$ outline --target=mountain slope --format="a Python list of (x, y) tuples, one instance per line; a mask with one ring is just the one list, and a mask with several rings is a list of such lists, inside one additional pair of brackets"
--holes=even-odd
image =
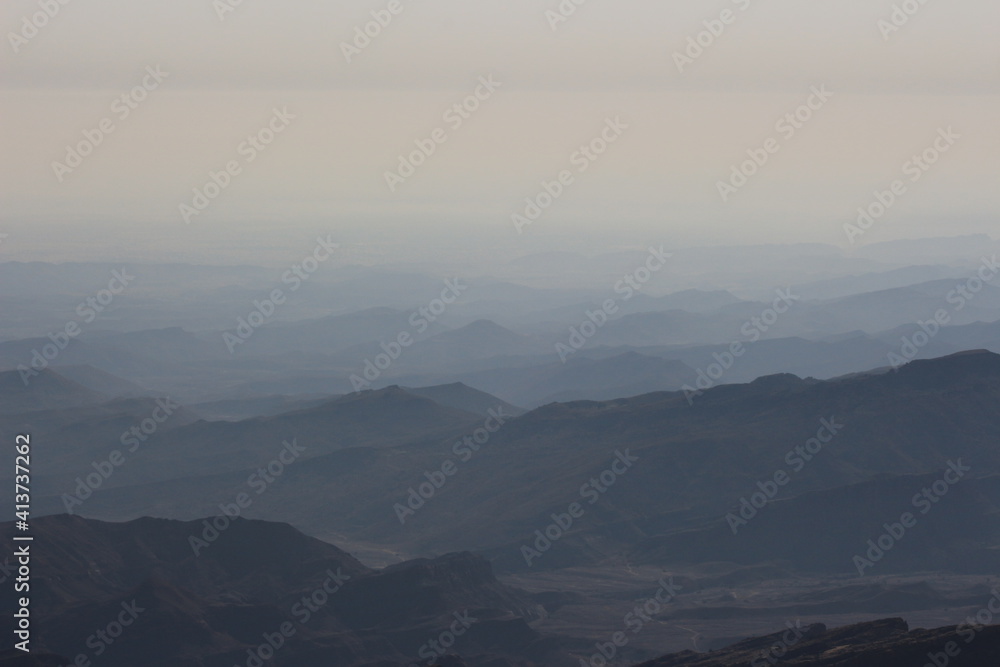
[[(33, 552), (32, 566), (46, 575), (32, 580), (33, 646), (69, 656), (101, 657), (101, 665), (214, 666), (242, 664), (279, 632), (280, 650), (273, 650), (276, 665), (365, 665), (379, 660), (388, 667), (405, 665), (427, 650), (428, 641), (450, 629), (463, 637), (459, 644), (468, 654), (484, 656), (474, 664), (509, 665), (502, 656), (524, 656), (550, 652), (526, 623), (539, 611), (533, 603), (495, 579), (488, 563), (469, 554), (454, 554), (431, 561), (405, 563), (381, 572), (368, 569), (338, 548), (306, 536), (284, 524), (215, 518), (188, 523), (146, 518), (123, 524), (113, 524), (65, 516), (39, 518), (32, 524), (37, 543), (46, 547)], [(129, 620), (119, 641), (111, 641), (96, 653), (94, 644), (81, 641), (103, 624), (116, 618)], [(0, 556), (12, 558), (13, 546), (5, 539)], [(13, 600), (5, 597), (0, 605), (5, 614), (13, 610)], [(5, 536), (14, 530), (10, 523), (0, 525)], [(12, 641), (4, 636), (0, 651)]]
[(599, 359), (569, 354), (566, 363), (554, 362), (524, 367), (501, 368), (463, 374), (463, 381), (519, 405), (534, 407), (557, 401), (586, 400), (607, 400), (657, 391), (674, 390), (696, 379), (696, 371), (682, 362), (654, 357), (633, 352), (626, 352)]
[(458, 382), (445, 385), (413, 388), (408, 387), (404, 388), (405, 392), (432, 400), (441, 405), (458, 409), (486, 417), (490, 410), (496, 410), (499, 406), (507, 413), (514, 416), (521, 414), (525, 411), (494, 396)]
[[(826, 382), (778, 376), (713, 388), (689, 402), (683, 393), (663, 392), (610, 401), (552, 404), (506, 421), (474, 450), (460, 441), (484, 423), (478, 415), (450, 437), (401, 438), (379, 447), (357, 444), (315, 452), (306, 466), (291, 465), (253, 508), (254, 516), (272, 519), (291, 518), (315, 535), (343, 535), (352, 540), (417, 554), (474, 549), (488, 553), (503, 571), (529, 567), (521, 549), (575, 501), (586, 511), (532, 569), (603, 561), (625, 553), (658, 564), (717, 557), (737, 547), (712, 548), (733, 538), (723, 518), (782, 470), (789, 478), (775, 493), (775, 500), (797, 500), (786, 510), (767, 508), (772, 515), (794, 517), (796, 502), (828, 514), (828, 525), (853, 527), (854, 533), (830, 531), (863, 544), (872, 536), (856, 518), (856, 484), (871, 484), (874, 490), (865, 509), (877, 526), (906, 510), (913, 493), (907, 475), (939, 475), (955, 460), (972, 467), (968, 480), (925, 524), (928, 529), (951, 522), (947, 548), (958, 548), (934, 562), (957, 568), (982, 567), (999, 542), (991, 517), (1000, 504), (986, 475), (1000, 466), (1000, 355), (974, 352), (940, 359), (915, 362), (894, 373), (863, 375)], [(252, 466), (211, 477), (189, 476), (155, 485), (135, 485), (96, 494), (85, 508), (94, 515), (123, 518), (123, 512), (168, 512), (172, 516), (195, 517), (242, 489)], [(775, 558), (769, 519), (759, 518), (740, 545), (740, 562)], [(811, 536), (786, 550), (798, 567), (807, 566)], [(840, 572), (851, 569), (849, 559), (814, 564)], [(231, 434), (230, 428), (262, 429), (253, 422), (218, 431)], [(375, 410), (367, 428), (376, 428), (382, 411)], [(799, 449), (821, 445), (807, 460)], [(964, 520), (954, 520), (957, 508), (969, 510)], [(290, 429), (295, 423), (295, 414), (284, 416)], [(826, 524), (803, 524), (816, 532)]]
[(43, 369), (36, 375), (15, 370), (0, 372), (0, 414), (12, 414), (49, 409), (63, 409), (94, 405), (107, 400), (108, 396), (88, 388), (49, 369)]

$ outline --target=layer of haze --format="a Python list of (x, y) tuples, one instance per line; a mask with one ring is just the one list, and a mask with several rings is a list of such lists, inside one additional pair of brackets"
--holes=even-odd
[[(596, 248), (658, 240), (669, 245), (808, 242), (848, 244), (842, 226), (901, 174), (904, 162), (932, 144), (940, 128), (951, 128), (962, 137), (865, 237), (864, 242), (994, 231), (1000, 168), (999, 5), (992, 0), (928, 3), (886, 40), (877, 23), (894, 12), (891, 0), (685, 2), (589, 0), (553, 30), (545, 12), (559, 7), (557, 0), (423, 0), (400, 3), (404, 10), (349, 64), (340, 46), (389, 2), (245, 1), (221, 18), (210, 0), (73, 0), (15, 52), (10, 42), (2, 49), (0, 215), (3, 259), (187, 258), (202, 243), (256, 246), (261, 256), (291, 235), (296, 243), (319, 230), (373, 244), (405, 241), (415, 256), (430, 248), (517, 244), (524, 252), (591, 243)], [(629, 128), (522, 236), (516, 233), (510, 216), (569, 164), (571, 155), (615, 116)], [(177, 211), (228, 160), (241, 159), (236, 146), (267, 123), (275, 106), (295, 115), (294, 121), (190, 226)], [(491, 75), (502, 86), (394, 193), (383, 175), (437, 127), (448, 128), (441, 115)], [(769, 137), (779, 138), (781, 150), (726, 204), (716, 184)], [(115, 130), (60, 184), (51, 165), (105, 117), (114, 118)], [(679, 73), (673, 55), (726, 8), (736, 19), (698, 59)], [(141, 81), (146, 66), (159, 66), (170, 75), (128, 118), (119, 121), (110, 108), (115, 99)], [(775, 122), (807, 100), (811, 86), (824, 86), (835, 95), (789, 140), (775, 132)], [(29, 0), (7, 0), (0, 9), (6, 42), (40, 6)]]

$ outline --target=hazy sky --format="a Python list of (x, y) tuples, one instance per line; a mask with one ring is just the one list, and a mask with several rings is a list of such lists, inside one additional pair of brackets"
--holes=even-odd
[[(996, 230), (1000, 199), (1000, 40), (1000, 4), (994, 0), (930, 1), (889, 34), (895, 0), (588, 1), (555, 25), (558, 0), (400, 0), (401, 11), (348, 63), (342, 47), (390, 1), (244, 0), (220, 19), (217, 6), (239, 0), (71, 0), (33, 34), (24, 24), (46, 1), (5, 0), (0, 8), (6, 43), (2, 50), (0, 212), (3, 258), (66, 255), (81, 244), (102, 244), (113, 252), (180, 257), (203, 237), (256, 231), (338, 229), (379, 239), (400, 230), (480, 240), (507, 234), (528, 248), (545, 238), (613, 231), (624, 239), (655, 236), (686, 243), (815, 241), (848, 246), (843, 226), (897, 178), (907, 189), (860, 242)], [(510, 218), (564, 169), (574, 178), (548, 210), (518, 235)], [(203, 212), (186, 225), (178, 208), (231, 160), (240, 171)], [(438, 127), (448, 139), (391, 193), (384, 175)], [(764, 165), (724, 203), (717, 184), (770, 138), (776, 139)], [(915, 183), (903, 170), (907, 159), (933, 146), (940, 128), (961, 136)], [(582, 173), (573, 154), (616, 118), (628, 128)], [(490, 76), (501, 85), (457, 126), (443, 114)], [(807, 101), (814, 86), (834, 93), (788, 136), (775, 122)], [(85, 130), (102, 140), (60, 183), (52, 162), (66, 162), (66, 147), (85, 140)], [(262, 151), (240, 145), (271, 122), (275, 107), (294, 116)], [(720, 15), (730, 21), (701, 36), (707, 46), (680, 71), (674, 56)], [(141, 102), (116, 102), (158, 67), (167, 74)], [(94, 135), (105, 118), (114, 131)]]

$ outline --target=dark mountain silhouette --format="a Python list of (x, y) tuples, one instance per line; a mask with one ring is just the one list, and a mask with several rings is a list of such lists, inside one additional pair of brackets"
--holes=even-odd
[[(325, 406), (272, 418), (235, 423), (193, 424), (164, 434), (166, 444), (128, 473), (129, 486), (96, 493), (85, 509), (91, 516), (123, 518), (153, 511), (194, 519), (235, 495), (255, 468), (238, 468), (234, 458), (214, 454), (234, 442), (264, 462), (274, 454), (278, 434), (314, 443), (306, 465), (292, 465), (254, 506), (254, 517), (291, 518), (313, 534), (332, 534), (409, 553), (425, 554), (474, 549), (487, 553), (501, 572), (526, 568), (520, 549), (572, 502), (583, 502), (587, 512), (532, 568), (548, 569), (603, 562), (617, 554), (660, 566), (724, 558), (745, 564), (783, 560), (800, 569), (850, 572), (852, 550), (879, 536), (878, 527), (912, 508), (910, 497), (942, 474), (952, 460), (972, 468), (948, 498), (914, 530), (911, 550), (901, 547), (879, 566), (887, 572), (911, 569), (935, 530), (948, 537), (928, 553), (941, 568), (979, 573), (992, 566), (1000, 536), (994, 527), (1000, 500), (990, 471), (1000, 468), (1000, 410), (1000, 355), (975, 351), (944, 358), (914, 362), (896, 371), (829, 381), (803, 380), (790, 375), (764, 377), (750, 384), (714, 387), (689, 402), (683, 393), (663, 392), (610, 401), (551, 404), (509, 420), (473, 454), (457, 457), (454, 443), (483, 424), (482, 416), (452, 410), (397, 388), (351, 395)], [(725, 518), (780, 470), (790, 477), (743, 533), (734, 536)], [(449, 459), (457, 471), (402, 524), (396, 508)], [(625, 452), (638, 460), (591, 503), (580, 491)], [(798, 453), (823, 427), (837, 432), (809, 461)], [(162, 450), (184, 452), (183, 464), (162, 454)], [(54, 498), (38, 501), (51, 511), (60, 506)], [(162, 485), (137, 485), (137, 480), (163, 479)], [(819, 546), (836, 539), (842, 546), (823, 550)], [(797, 533), (786, 533), (785, 525), (799, 526)]]
[[(137, 377), (154, 380), (160, 376), (174, 374), (182, 367), (190, 369), (205, 364), (217, 365), (231, 357), (220, 336), (201, 336), (186, 331), (179, 327), (100, 335), (70, 339), (66, 347), (52, 362), (56, 369), (62, 365), (88, 365), (134, 382)], [(33, 351), (51, 342), (47, 337), (4, 342), (0, 343), (0, 367), (16, 368), (20, 364), (27, 365), (31, 363)]]
[(529, 338), (515, 333), (489, 320), (478, 320), (458, 329), (441, 333), (429, 338), (426, 344), (420, 346), (423, 354), (433, 354), (437, 349), (461, 359), (523, 354), (538, 350), (542, 346), (539, 341), (533, 341)]
[[(518, 664), (542, 664), (555, 645), (545, 641), (526, 624), (543, 610), (522, 594), (497, 582), (487, 562), (469, 554), (452, 554), (438, 559), (409, 562), (381, 571), (369, 569), (336, 547), (306, 536), (287, 525), (237, 519), (231, 522), (218, 518), (187, 522), (145, 518), (120, 525), (65, 516), (53, 516), (34, 521), (35, 549), (31, 566), (45, 575), (35, 578), (32, 590), (35, 647), (70, 656), (95, 654), (84, 641), (91, 633), (125, 614), (132, 622), (101, 652), (100, 665), (198, 666), (244, 664), (248, 657), (286, 624), (286, 639), (273, 652), (276, 665), (364, 664), (409, 665), (443, 632), (461, 630), (459, 644), (468, 654), (485, 656), (471, 664), (509, 664), (503, 656), (518, 659)], [(10, 557), (13, 547), (5, 539), (0, 555)], [(4, 596), (3, 613), (12, 613), (13, 600)], [(1, 524), (4, 535), (11, 533), (13, 524)], [(207, 533), (209, 523), (218, 527), (216, 533)], [(529, 655), (543, 659), (536, 663), (526, 659)], [(192, 539), (207, 540), (192, 548)]]
[(941, 265), (913, 265), (887, 271), (869, 272), (858, 275), (848, 275), (796, 284), (795, 291), (805, 299), (835, 299), (861, 293), (899, 288), (939, 279), (960, 279), (962, 271), (953, 267)]
[(199, 422), (165, 433), (157, 446), (147, 448), (147, 455), (137, 462), (136, 472), (148, 480), (175, 478), (180, 468), (190, 475), (243, 469), (249, 460), (265, 464), (279, 454), (284, 443), (293, 440), (305, 448), (301, 456), (304, 461), (337, 450), (361, 447), (390, 447), (426, 438), (441, 438), (460, 433), (483, 420), (478, 415), (439, 404), (429, 399), (411, 394), (396, 386), (380, 390), (360, 392), (297, 411), (236, 422)]
[[(272, 324), (260, 328), (245, 344), (246, 353), (280, 354), (295, 351), (333, 353), (340, 352), (354, 347), (367, 345), (374, 341), (394, 341), (401, 331), (414, 332), (410, 322), (411, 312), (384, 307), (362, 309), (356, 312), (300, 322)], [(444, 331), (444, 327), (437, 323), (429, 323), (425, 336)]]
[(647, 393), (654, 391), (675, 390), (696, 379), (696, 371), (681, 362), (644, 355), (633, 352), (625, 352), (606, 358), (597, 359), (577, 354), (568, 355), (566, 364), (556, 360), (548, 363), (487, 370), (463, 375), (463, 381), (519, 405), (534, 407), (548, 403), (578, 400), (604, 400)]
[[(893, 342), (861, 332), (850, 333), (823, 340), (809, 340), (798, 337), (764, 339), (744, 345), (743, 352), (727, 372), (724, 381), (728, 383), (750, 382), (759, 377), (781, 373), (789, 373), (803, 377), (828, 379), (889, 364), (888, 353), (893, 350)], [(691, 368), (705, 370), (717, 362), (717, 355), (724, 357), (729, 354), (731, 342), (722, 345), (662, 346), (634, 348), (636, 352), (649, 356), (681, 361)], [(589, 356), (617, 354), (620, 348), (597, 348), (585, 351)], [(694, 386), (697, 377), (696, 372), (692, 370), (690, 375), (683, 383)]]
[[(708, 314), (727, 306), (743, 301), (727, 290), (710, 290), (688, 289), (657, 297), (640, 293), (633, 296), (629, 301), (621, 302), (614, 316), (618, 317), (628, 314), (667, 311), (686, 311), (690, 313)], [(521, 320), (525, 324), (551, 326), (558, 323), (565, 327), (579, 324), (581, 314), (602, 309), (602, 300), (579, 302), (532, 312)]]
[[(875, 558), (870, 567), (864, 565), (864, 573), (884, 574), (927, 570), (987, 573), (1000, 569), (1000, 559), (993, 545), (1000, 544), (1000, 475), (964, 480), (948, 491), (947, 502), (940, 501), (924, 516), (911, 502), (912, 497), (942, 478), (944, 472), (875, 479), (853, 485), (804, 494), (771, 503), (733, 532), (730, 522), (721, 517), (704, 528), (683, 528), (640, 542), (629, 556), (633, 562), (662, 563), (722, 561), (740, 564), (779, 563), (796, 571), (859, 575), (854, 557)], [(906, 510), (919, 519), (917, 525), (902, 535), (897, 548), (868, 557), (869, 541), (887, 532), (884, 524), (896, 524)], [(733, 516), (741, 516), (734, 507)]]
[[(952, 325), (962, 325), (984, 320), (994, 321), (1000, 314), (1000, 288), (988, 284), (961, 310), (954, 309), (947, 297), (963, 280), (946, 279), (902, 287), (855, 294), (834, 299), (807, 301), (801, 298), (765, 330), (759, 332), (764, 339), (795, 336), (817, 338), (858, 330), (872, 334), (932, 318), (938, 309), (949, 309)], [(742, 332), (744, 326), (773, 304), (743, 301), (703, 314), (678, 310), (629, 314), (609, 322), (590, 340), (590, 345), (633, 346), (724, 344), (747, 338)]]
[[(996, 597), (1000, 550), (1000, 289), (992, 278), (958, 311), (952, 293), (997, 244), (982, 236), (862, 245), (847, 252), (826, 244), (683, 249), (575, 351), (561, 361), (555, 344), (577, 346), (570, 334), (612, 295), (612, 285), (648, 257), (642, 246), (589, 257), (577, 252), (531, 254), (514, 240), (444, 267), (410, 256), (395, 269), (343, 264), (381, 252), (361, 239), (307, 281), (232, 350), (222, 337), (280, 282), (281, 268), (152, 265), (37, 376), (12, 370), (46, 347), (119, 265), (1, 264), (0, 440), (31, 433), (31, 479), (33, 656), (11, 651), (11, 633), (0, 636), (0, 665), (69, 665), (89, 657), (95, 665), (299, 667), (567, 667), (599, 663), (666, 665), (932, 665), (951, 640), (961, 649), (947, 664), (998, 664), (996, 631), (954, 627)], [(416, 332), (412, 313), (441, 292), (445, 269), (471, 287), (424, 331)], [(888, 356), (941, 308), (953, 315), (904, 368), (890, 369)], [(752, 344), (744, 329), (788, 285), (801, 298)], [(90, 637), (131, 608), (142, 612), (99, 656)], [(655, 589), (677, 590), (632, 636), (635, 613)], [(0, 583), (9, 586), (14, 562), (10, 523), (0, 525)], [(3, 503), (14, 505), (13, 466), (0, 464)], [(285, 622), (295, 629), (266, 657), (259, 652)], [(630, 641), (614, 657), (602, 653), (620, 630)], [(388, 344), (405, 331), (415, 340), (397, 355)], [(724, 362), (732, 341), (748, 342), (744, 356)], [(351, 376), (368, 374), (371, 390), (355, 392)], [(787, 620), (801, 621), (802, 637), (787, 641)], [(425, 649), (448, 632), (454, 638), (432, 654)], [(0, 614), (13, 611), (11, 596), (2, 595)], [(303, 600), (324, 594), (305, 617)]]
[(209, 421), (222, 420), (235, 421), (257, 417), (273, 416), (288, 412), (302, 410), (318, 406), (336, 399), (337, 395), (296, 394), (292, 395), (279, 394), (225, 399), (193, 404), (188, 407), (192, 412)]
[(413, 388), (409, 387), (404, 388), (406, 392), (433, 400), (438, 404), (485, 416), (492, 410), (502, 407), (506, 413), (515, 416), (523, 413), (524, 409), (515, 406), (492, 395), (461, 383), (450, 383), (452, 384)]
[(127, 397), (148, 396), (152, 393), (135, 383), (116, 376), (89, 365), (59, 365), (57, 371), (59, 375), (76, 382), (92, 390), (111, 397)]
[[(995, 352), (1000, 352), (1000, 321), (991, 321), (944, 327), (922, 347), (916, 349), (917, 358), (933, 358), (972, 349), (985, 349)], [(916, 333), (921, 331), (919, 324), (911, 323), (878, 334), (878, 339), (885, 342), (897, 354), (901, 354), (904, 337), (911, 342)]]
[(684, 310), (690, 312), (710, 312), (742, 301), (728, 290), (708, 290), (688, 289), (666, 295), (655, 299), (655, 302), (665, 310)]

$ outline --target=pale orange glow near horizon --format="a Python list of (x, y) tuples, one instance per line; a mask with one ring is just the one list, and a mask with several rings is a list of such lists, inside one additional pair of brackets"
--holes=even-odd
[[(510, 218), (565, 169), (574, 170), (574, 181), (525, 236), (614, 229), (637, 235), (666, 231), (688, 243), (819, 242), (845, 246), (843, 224), (902, 173), (906, 162), (932, 145), (939, 129), (951, 127), (962, 138), (916, 182), (865, 241), (989, 232), (996, 228), (1000, 150), (997, 27), (1000, 7), (985, 0), (956, 4), (928, 3), (891, 30), (894, 2), (853, 0), (827, 5), (792, 0), (695, 2), (669, 7), (651, 0), (615, 4), (591, 0), (561, 21), (552, 21), (559, 2), (400, 1), (392, 15), (386, 2), (328, 4), (303, 0), (276, 5), (248, 0), (219, 17), (210, 1), (131, 3), (120, 0), (79, 0), (66, 4), (28, 39), (8, 41), (0, 63), (3, 164), (0, 225), (38, 235), (60, 229), (70, 238), (87, 224), (179, 227), (171, 252), (179, 255), (198, 226), (283, 220), (290, 228), (332, 218), (346, 228), (386, 230), (402, 224), (461, 230), (475, 243), (478, 234), (516, 233)], [(240, 171), (189, 227), (179, 210), (232, 160)], [(576, 171), (572, 156), (616, 116), (629, 128), (584, 171)], [(723, 202), (718, 185), (771, 137), (779, 146), (737, 192)], [(386, 175), (440, 127), (444, 138), (394, 192), (386, 185)], [(295, 117), (251, 162), (240, 146), (266, 126), (276, 108)], [(807, 102), (812, 86), (825, 86), (834, 95), (786, 137), (775, 124)], [(474, 92), (479, 78), (491, 76), (501, 85), (457, 124), (446, 112)], [(114, 128), (70, 171), (53, 166), (107, 119)], [(39, 4), (18, 0), (0, 9), (5, 30), (19, 35)], [(157, 66), (169, 74), (125, 115), (119, 100)], [(344, 49), (374, 13), (387, 23), (365, 46)], [(704, 48), (687, 48), (700, 32)]]

